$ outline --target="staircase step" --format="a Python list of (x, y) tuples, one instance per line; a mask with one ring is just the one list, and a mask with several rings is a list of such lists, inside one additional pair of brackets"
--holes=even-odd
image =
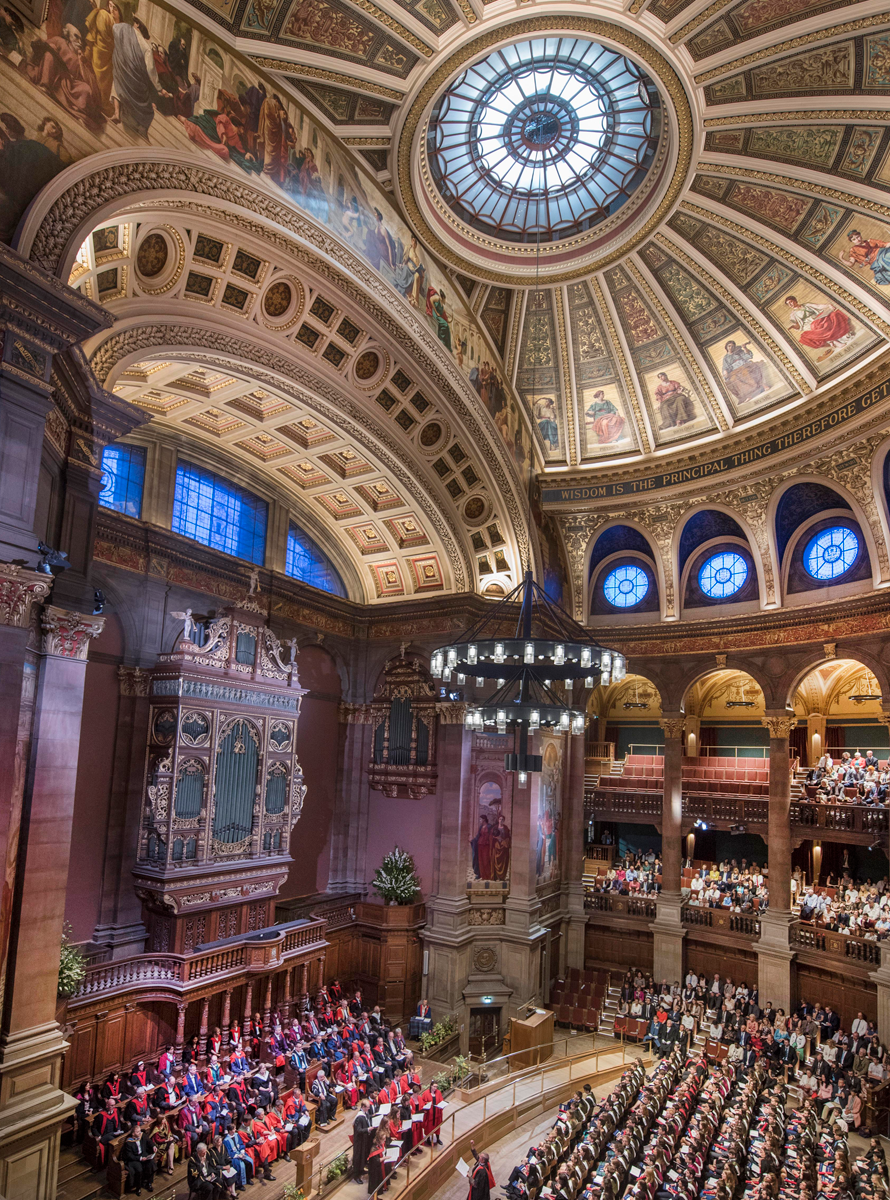
[(91, 1173), (92, 1169), (89, 1163), (82, 1156), (67, 1162), (60, 1156), (58, 1175), (59, 1185), (73, 1180), (83, 1175)]
[(104, 1173), (94, 1173), (90, 1171), (87, 1175), (79, 1176), (75, 1179), (60, 1184), (57, 1193), (57, 1200), (89, 1200), (103, 1191), (105, 1180)]

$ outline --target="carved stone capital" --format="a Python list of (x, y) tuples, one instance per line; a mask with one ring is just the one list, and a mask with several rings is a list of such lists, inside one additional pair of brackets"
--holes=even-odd
[(120, 694), (124, 696), (145, 697), (149, 696), (150, 680), (150, 675), (148, 671), (138, 667), (127, 667), (122, 665), (117, 668), (120, 686)]
[(52, 577), (32, 571), (12, 563), (0, 563), (0, 624), (26, 629), (30, 624), (31, 607), (33, 603), (43, 601), (48, 594), (52, 585)]
[(789, 736), (791, 729), (797, 725), (797, 718), (792, 716), (771, 716), (761, 718), (761, 722), (769, 731), (771, 738), (786, 738)]
[(105, 617), (91, 616), (49, 605), (44, 608), (41, 621), (43, 631), (42, 652), (47, 655), (86, 661), (90, 640), (100, 634), (105, 624)]
[(716, 664), (718, 668), (726, 668), (727, 662), (727, 653), (716, 653), (715, 656)]
[(665, 734), (665, 738), (677, 740), (682, 739), (685, 725), (685, 717), (677, 718), (664, 718), (660, 719), (659, 723)]
[(372, 711), (369, 705), (340, 702), (338, 709), (338, 719), (341, 724), (361, 724), (370, 725), (372, 721)]
[(466, 716), (467, 706), (465, 703), (453, 702), (436, 703), (436, 712), (442, 724), (447, 725), (463, 725)]
[(826, 659), (832, 660), (836, 658), (836, 643), (823, 643), (823, 649)]

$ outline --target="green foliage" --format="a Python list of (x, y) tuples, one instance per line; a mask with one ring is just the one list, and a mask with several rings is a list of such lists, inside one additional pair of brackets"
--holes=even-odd
[(420, 889), (413, 858), (397, 846), (385, 857), (375, 873), (372, 885), (374, 891), (386, 901), (398, 904), (409, 904), (413, 902)]
[(420, 1039), (421, 1051), (425, 1053), (450, 1038), (457, 1030), (457, 1022), (455, 1016), (450, 1016), (437, 1023), (428, 1031), (421, 1034)]
[(84, 956), (79, 948), (70, 943), (71, 925), (66, 921), (63, 926), (58, 981), (58, 997), (69, 998), (75, 994), (86, 973), (86, 965)]
[(349, 1161), (347, 1152), (344, 1151), (332, 1160), (327, 1166), (323, 1181), (324, 1185), (330, 1184), (335, 1182), (343, 1176), (349, 1169)]
[(303, 1187), (294, 1183), (285, 1183), (282, 1200), (305, 1200), (305, 1195)]

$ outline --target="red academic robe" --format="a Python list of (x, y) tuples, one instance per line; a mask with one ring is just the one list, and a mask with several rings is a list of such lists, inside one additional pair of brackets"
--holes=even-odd
[[(412, 1149), (422, 1144), (424, 1137), (423, 1122), (412, 1122)], [(410, 1103), (412, 1114), (423, 1113), (422, 1096), (415, 1094), (411, 1096)]]
[(423, 1125), (424, 1137), (435, 1135), (442, 1121), (442, 1112), (435, 1106), (442, 1102), (442, 1094), (436, 1086), (426, 1089), (421, 1098), (423, 1109), (429, 1102), (430, 1108), (425, 1111)]
[(279, 1156), (286, 1153), (287, 1147), (288, 1134), (284, 1127), (284, 1122), (274, 1110), (266, 1115), (265, 1121), (271, 1131), (274, 1132), (278, 1140), (279, 1148)]
[(261, 1142), (256, 1148), (259, 1152), (262, 1163), (267, 1164), (275, 1161), (278, 1156), (277, 1139), (269, 1139), (268, 1135), (272, 1131), (265, 1120), (254, 1119), (250, 1124), (251, 1133)]

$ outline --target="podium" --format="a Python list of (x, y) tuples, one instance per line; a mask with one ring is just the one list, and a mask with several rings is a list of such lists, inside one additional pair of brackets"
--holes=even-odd
[(553, 1050), (554, 1016), (553, 1011), (536, 1012), (527, 1019), (511, 1018), (510, 1035), (511, 1048), (514, 1055), (514, 1069), (520, 1069), (539, 1065), (551, 1058)]

